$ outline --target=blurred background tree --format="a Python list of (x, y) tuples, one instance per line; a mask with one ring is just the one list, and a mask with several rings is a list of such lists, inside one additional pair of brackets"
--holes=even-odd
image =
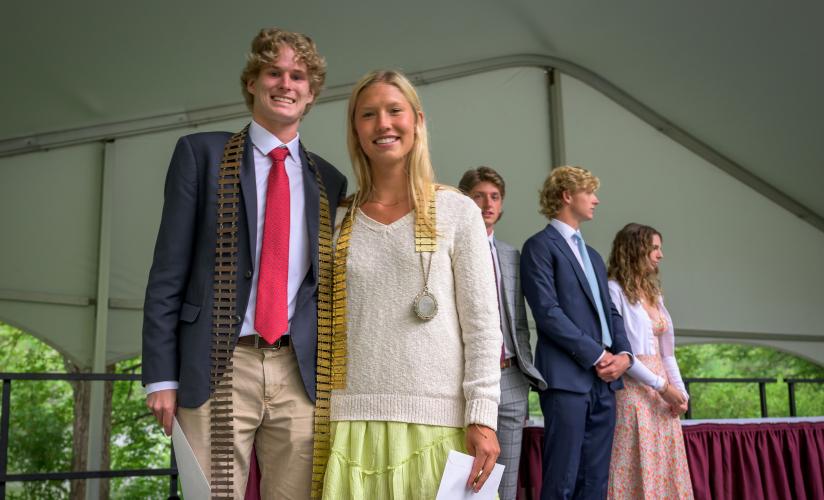
[[(73, 384), (61, 381), (14, 381), (12, 384), (8, 460), (8, 473), (64, 472), (72, 470), (77, 458), (73, 448), (85, 449), (85, 439), (74, 441), (75, 401), (83, 383)], [(169, 441), (155, 423), (145, 404), (145, 395), (139, 382), (116, 382), (111, 385), (111, 415), (109, 459), (111, 469), (165, 468), (169, 466)], [(0, 372), (59, 373), (78, 370), (70, 361), (46, 344), (16, 328), (0, 323)], [(144, 477), (140, 478), (118, 478), (103, 482), (101, 498), (125, 499), (144, 498), (165, 498), (168, 490), (168, 477)], [(33, 481), (7, 484), (7, 499), (59, 499), (84, 497), (84, 482)], [(140, 357), (116, 363), (107, 370), (119, 373), (138, 373), (140, 369)]]

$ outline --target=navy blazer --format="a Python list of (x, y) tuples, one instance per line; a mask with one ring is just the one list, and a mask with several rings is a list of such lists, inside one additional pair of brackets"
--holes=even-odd
[[(217, 182), (224, 146), (232, 135), (226, 131), (191, 134), (179, 139), (172, 157), (166, 179), (162, 216), (147, 286), (144, 308), (142, 384), (166, 381), (179, 381), (177, 400), (180, 406), (192, 408), (202, 405), (209, 397), (210, 357), (216, 229)], [(319, 205), (319, 187), (307, 155), (311, 156), (320, 172), (329, 200), (331, 218), (340, 200), (346, 196), (347, 179), (324, 159), (305, 151), (301, 144), (301, 164), (303, 169), (311, 268), (299, 289), (290, 328), (291, 339), (307, 394), (314, 402), (317, 335), (317, 304)], [(240, 173), (242, 202), (238, 223), (237, 328), (234, 336), (239, 336), (251, 289), (257, 224), (257, 195), (252, 141), (247, 139)]]
[[(589, 392), (597, 377), (594, 364), (604, 350), (601, 344), (601, 326), (593, 296), (584, 272), (575, 255), (561, 234), (550, 225), (524, 242), (521, 260), (521, 280), (524, 293), (536, 323), (538, 334), (535, 365), (544, 377), (549, 389), (559, 389), (579, 393)], [(610, 298), (608, 291), (606, 268), (600, 255), (592, 247), (586, 246), (598, 281), (601, 300), (607, 315), (612, 339), (612, 346), (608, 350), (613, 353), (632, 351), (624, 329), (623, 320)], [(613, 391), (624, 387), (620, 378), (609, 384)]]

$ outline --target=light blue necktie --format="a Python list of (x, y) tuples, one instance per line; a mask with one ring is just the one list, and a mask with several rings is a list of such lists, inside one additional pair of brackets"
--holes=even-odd
[(581, 258), (583, 262), (585, 274), (591, 291), (593, 296), (599, 317), (602, 329), (602, 342), (607, 347), (611, 347), (612, 343), (611, 336), (603, 306), (595, 273), (584, 242), (580, 234), (575, 232), (573, 238), (577, 244)]

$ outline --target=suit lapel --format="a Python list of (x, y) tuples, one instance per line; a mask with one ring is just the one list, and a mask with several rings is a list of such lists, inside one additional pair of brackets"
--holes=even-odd
[(240, 182), (248, 227), (250, 256), (250, 261), (254, 262), (254, 256), (256, 247), (257, 227), (257, 195), (255, 169), (253, 146), (251, 138), (247, 136), (244, 147), (243, 158), (240, 171)]
[(503, 271), (511, 266), (511, 259), (509, 253), (501, 249), (496, 242), (495, 246), (498, 256), (498, 261), (501, 269), (501, 284), (503, 303), (503, 307), (506, 314), (505, 320), (509, 326), (510, 332), (514, 332), (514, 327), (513, 320), (514, 316), (512, 308), (513, 308), (513, 284), (510, 280), (506, 278)]
[(562, 235), (553, 227), (550, 224), (548, 227), (550, 236), (556, 246), (565, 256), (569, 261), (581, 286), (592, 305), (595, 309), (595, 301), (590, 288), (589, 283), (583, 270), (577, 258)]
[(318, 249), (319, 227), (319, 204), (320, 198), (319, 187), (315, 177), (314, 166), (310, 164), (305, 149), (301, 142), (300, 147), (300, 156), (302, 169), (304, 180), (305, 207), (309, 242), (313, 282), (317, 282), (318, 272)]

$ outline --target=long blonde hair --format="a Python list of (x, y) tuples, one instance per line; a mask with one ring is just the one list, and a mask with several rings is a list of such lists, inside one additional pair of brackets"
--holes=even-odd
[(420, 118), (423, 113), (420, 99), (413, 85), (402, 73), (392, 70), (379, 70), (368, 73), (355, 84), (348, 102), (347, 145), (349, 154), (358, 185), (356, 197), (352, 202), (356, 207), (370, 199), (373, 191), (373, 181), (370, 163), (360, 144), (355, 125), (355, 112), (358, 99), (363, 91), (372, 85), (382, 83), (394, 86), (402, 93), (411, 106), (415, 115), (415, 134), (412, 148), (407, 157), (407, 170), (409, 194), (413, 209), (418, 213), (427, 229), (436, 234), (435, 222), (427, 211), (434, 190), (442, 187), (436, 184), (428, 144), (428, 135), (425, 120)]

